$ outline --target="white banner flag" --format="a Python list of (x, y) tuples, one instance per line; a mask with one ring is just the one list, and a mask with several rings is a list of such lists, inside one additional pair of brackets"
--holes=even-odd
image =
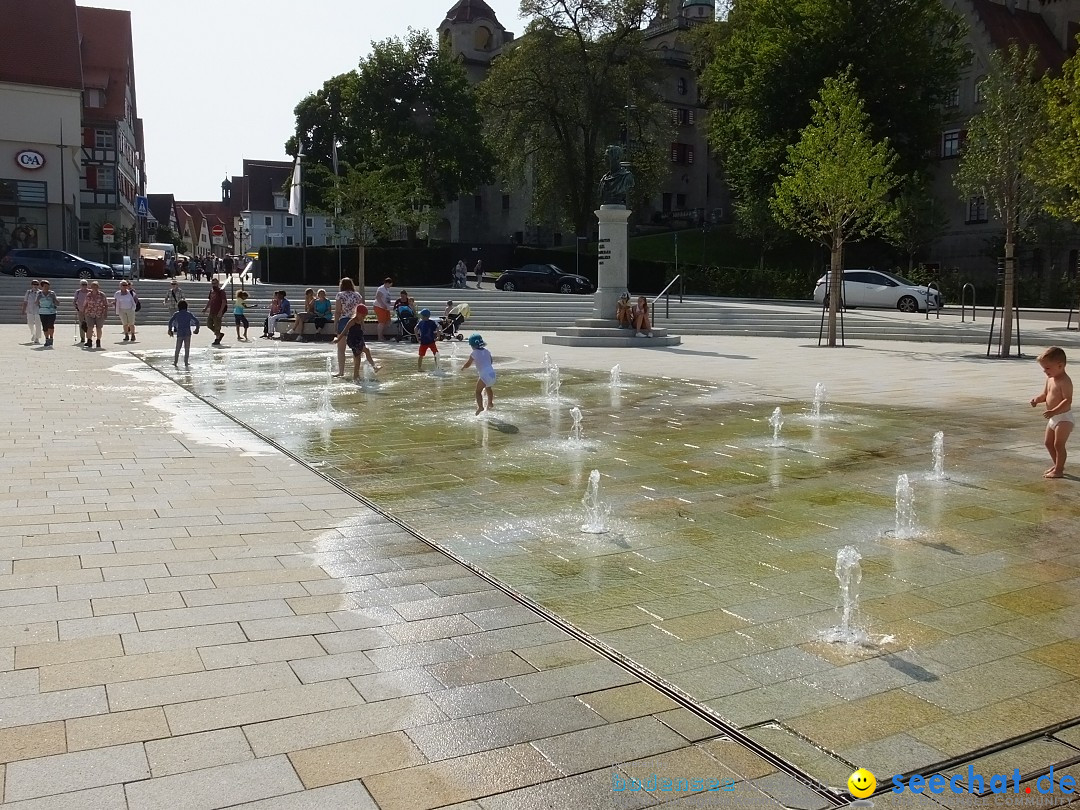
[(301, 212), (301, 185), (302, 181), (301, 174), (300, 158), (297, 157), (294, 167), (290, 191), (290, 197), (288, 211), (289, 215), (300, 216)]

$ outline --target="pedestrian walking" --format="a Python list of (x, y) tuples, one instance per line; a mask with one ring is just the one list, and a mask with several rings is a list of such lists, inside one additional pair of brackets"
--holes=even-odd
[(31, 334), (31, 343), (35, 345), (40, 344), (42, 332), (38, 308), (38, 299), (40, 291), (40, 282), (36, 279), (31, 281), (31, 285), (24, 294), (21, 304), (20, 310), (25, 319)]
[(86, 326), (86, 338), (84, 346), (90, 348), (93, 335), (96, 331), (96, 347), (100, 350), (103, 326), (109, 310), (109, 303), (105, 294), (101, 292), (99, 282), (95, 280), (90, 283), (90, 290), (84, 302), (84, 315)]
[(80, 281), (79, 287), (74, 296), (73, 301), (76, 312), (77, 325), (76, 332), (76, 344), (83, 344), (86, 340), (86, 326), (84, 314), (85, 301), (89, 293), (89, 282), (85, 279)]
[(52, 347), (55, 323), (59, 306), (58, 298), (51, 290), (50, 282), (43, 279), (40, 283), (40, 291), (37, 297), (37, 309), (44, 337), (44, 347)]
[(377, 338), (380, 342), (384, 340), (384, 329), (391, 321), (392, 306), (391, 301), (391, 287), (393, 282), (391, 278), (387, 277), (382, 284), (376, 291), (374, 306), (375, 313), (377, 321)]
[(476, 289), (482, 289), (483, 272), (482, 265), (482, 261), (478, 260), (474, 268), (474, 272), (476, 279)]
[(135, 342), (135, 322), (137, 299), (132, 289), (127, 281), (121, 281), (119, 290), (114, 295), (114, 309), (121, 322), (124, 334), (123, 342)]
[(186, 299), (175, 277), (170, 283), (170, 287), (165, 296), (164, 303), (170, 314), (170, 316), (178, 310), (178, 304)]
[(221, 346), (221, 342), (224, 336), (222, 329), (222, 321), (228, 305), (227, 297), (217, 278), (213, 278), (211, 282), (211, 290), (209, 294), (207, 305), (203, 308), (203, 312), (207, 314), (207, 327), (216, 337), (211, 346)]
[(177, 367), (181, 348), (183, 348), (185, 367), (189, 367), (190, 348), (192, 331), (194, 327), (194, 333), (198, 334), (200, 327), (198, 319), (188, 311), (188, 304), (186, 300), (179, 301), (177, 312), (173, 314), (168, 323), (168, 335), (176, 337), (173, 365)]

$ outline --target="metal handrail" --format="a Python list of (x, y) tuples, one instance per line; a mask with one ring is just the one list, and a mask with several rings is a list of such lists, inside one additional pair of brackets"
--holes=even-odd
[[(667, 285), (650, 303), (650, 317), (655, 321), (655, 303), (668, 292), (675, 282), (682, 278), (682, 273), (674, 277)], [(670, 319), (670, 296), (668, 296), (665, 317)], [(680, 301), (683, 299), (680, 293)]]
[(966, 292), (969, 287), (971, 290), (972, 317), (972, 322), (975, 323), (975, 286), (971, 283), (966, 283), (962, 286), (961, 297), (961, 309), (962, 323), (966, 322), (965, 320)]
[[(936, 282), (930, 281), (926, 286), (926, 320), (929, 320), (931, 293), (930, 294), (931, 287), (937, 294), (937, 298), (940, 298), (941, 292)], [(939, 302), (935, 307), (936, 317), (940, 320), (940, 315), (941, 307)]]

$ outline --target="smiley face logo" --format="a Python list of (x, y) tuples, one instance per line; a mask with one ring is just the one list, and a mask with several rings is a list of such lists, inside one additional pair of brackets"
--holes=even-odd
[(872, 772), (864, 768), (860, 768), (850, 775), (847, 784), (850, 793), (854, 798), (863, 799), (872, 795), (876, 788), (876, 779)]

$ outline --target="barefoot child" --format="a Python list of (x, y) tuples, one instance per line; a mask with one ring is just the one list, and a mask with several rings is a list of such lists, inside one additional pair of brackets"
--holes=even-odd
[(178, 304), (177, 312), (172, 315), (168, 324), (168, 335), (176, 337), (173, 365), (177, 367), (181, 348), (184, 348), (184, 357), (185, 367), (189, 367), (189, 362), (192, 328), (195, 334), (199, 333), (200, 325), (198, 319), (188, 311), (188, 304), (186, 300), (180, 300)]
[(1032, 407), (1045, 402), (1046, 408), (1042, 415), (1048, 420), (1044, 443), (1051, 457), (1053, 465), (1043, 476), (1047, 478), (1063, 478), (1067, 455), (1066, 442), (1073, 429), (1075, 421), (1070, 409), (1073, 395), (1073, 383), (1065, 371), (1066, 357), (1064, 350), (1058, 347), (1049, 347), (1037, 359), (1047, 378), (1042, 393), (1029, 401)]
[(484, 412), (484, 395), (486, 394), (488, 411), (493, 409), (493, 386), (495, 382), (496, 376), (490, 351), (486, 348), (486, 344), (481, 335), (473, 334), (469, 339), (469, 344), (473, 349), (468, 360), (463, 367), (463, 371), (474, 364), (478, 372), (478, 378), (475, 390), (475, 397), (477, 405), (476, 416)]
[(365, 305), (359, 303), (352, 318), (345, 322), (338, 335), (333, 338), (334, 344), (344, 340), (353, 353), (353, 382), (360, 382), (360, 376), (361, 356), (364, 355), (375, 372), (379, 371), (382, 367), (375, 364), (369, 349), (366, 345), (363, 329), (363, 324), (368, 311)]
[[(246, 316), (245, 310), (247, 306), (248, 294), (242, 290), (237, 292), (234, 301), (234, 318), (238, 341), (242, 340), (247, 342), (248, 338), (249, 321)], [(241, 326), (243, 329), (243, 337), (241, 337)]]
[(419, 343), (418, 371), (422, 370), (424, 357), (428, 351), (432, 351), (436, 370), (438, 369), (438, 349), (437, 342), (438, 326), (436, 322), (431, 320), (430, 310), (425, 308), (419, 311), (420, 319), (415, 329), (415, 334)]

